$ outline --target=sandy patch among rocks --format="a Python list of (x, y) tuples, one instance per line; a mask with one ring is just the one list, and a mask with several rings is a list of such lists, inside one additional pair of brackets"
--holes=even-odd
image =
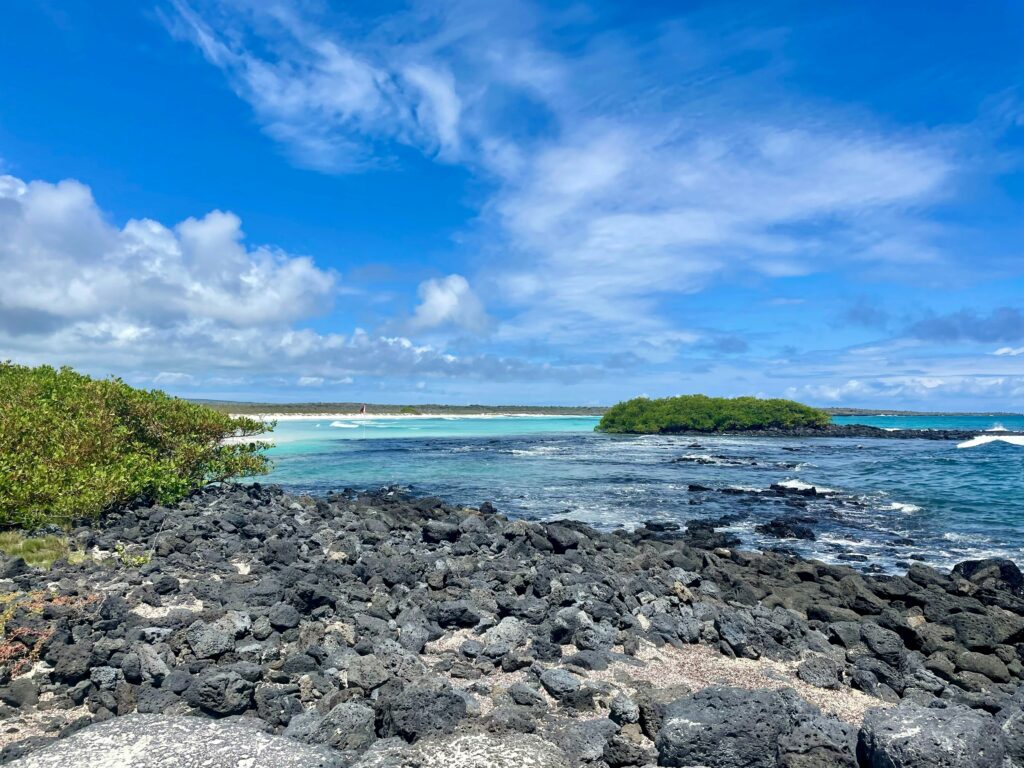
[(65, 727), (80, 717), (91, 715), (88, 709), (85, 705), (70, 709), (29, 712), (5, 719), (0, 724), (0, 750), (9, 744), (33, 737), (54, 737)]
[[(792, 688), (806, 701), (842, 721), (860, 726), (867, 709), (892, 706), (887, 702), (850, 688), (824, 689), (806, 683), (797, 676), (797, 662), (782, 662), (764, 658), (757, 660), (727, 657), (711, 647), (700, 645), (658, 647), (648, 642), (641, 642), (639, 651), (633, 662), (615, 661), (605, 671), (589, 671), (573, 668), (573, 672), (585, 679), (615, 684), (634, 694), (638, 682), (661, 688), (685, 685), (695, 692), (714, 685), (726, 685), (752, 690)], [(442, 654), (457, 652), (464, 641), (478, 637), (470, 629), (453, 631), (426, 646), (424, 659), (428, 665), (439, 660)], [(481, 681), (499, 691), (527, 678), (527, 670), (508, 673), (496, 670), (479, 680), (461, 679), (447, 675), (453, 686), (464, 690)], [(553, 698), (543, 693), (550, 706), (556, 704)], [(482, 702), (485, 715), (490, 708), (485, 698)], [(565, 646), (566, 656), (575, 649)]]
[(616, 682), (626, 677), (647, 682), (657, 687), (667, 687), (684, 684), (696, 691), (717, 684), (726, 685), (748, 689), (769, 689), (792, 688), (806, 701), (841, 720), (858, 726), (869, 708), (891, 706), (879, 699), (849, 688), (825, 689), (809, 685), (796, 676), (796, 662), (781, 662), (763, 658), (758, 660), (726, 657), (708, 646), (694, 645), (678, 648), (667, 646), (660, 648), (646, 642), (640, 644), (639, 660), (645, 663), (641, 666), (613, 663), (607, 671), (589, 673), (590, 677)]

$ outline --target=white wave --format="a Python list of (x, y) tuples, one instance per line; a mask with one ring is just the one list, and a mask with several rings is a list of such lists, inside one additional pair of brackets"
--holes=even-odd
[(892, 502), (884, 509), (901, 512), (907, 514), (912, 514), (921, 511), (921, 507), (915, 504), (900, 502)]
[(1005, 426), (998, 422), (990, 428), (984, 431), (989, 432), (1005, 432), (1009, 431)]
[(330, 423), (330, 427), (341, 428), (357, 428), (361, 425), (338, 421), (334, 421)]
[(1024, 436), (980, 435), (965, 441), (958, 444), (956, 448), (971, 448), (999, 441), (1019, 446), (1024, 446)]
[(675, 461), (682, 462), (690, 462), (708, 465), (719, 466), (740, 466), (752, 464), (751, 460), (746, 460), (725, 456), (719, 456), (707, 454), (689, 454), (680, 457)]
[(861, 550), (872, 550), (881, 548), (883, 545), (879, 543), (860, 539), (856, 539), (846, 538), (838, 534), (833, 534), (823, 533), (817, 536), (817, 541), (821, 543), (840, 546), (854, 553), (862, 553)]
[(987, 537), (976, 534), (964, 534), (952, 532), (942, 534), (942, 538), (947, 541), (964, 544), (978, 544), (990, 541)]
[(538, 446), (530, 449), (513, 449), (508, 452), (512, 455), (525, 456), (553, 454), (562, 450), (558, 447), (552, 446)]
[(777, 483), (778, 486), (791, 489), (804, 491), (809, 490), (813, 490), (818, 493), (822, 494), (829, 493), (838, 493), (835, 489), (810, 484), (798, 479), (788, 479)]

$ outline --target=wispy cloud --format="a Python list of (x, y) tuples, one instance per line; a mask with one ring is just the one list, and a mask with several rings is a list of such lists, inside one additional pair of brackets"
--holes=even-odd
[[(767, 279), (881, 264), (891, 268), (941, 262), (940, 229), (926, 217), (927, 207), (945, 197), (960, 167), (955, 132), (897, 131), (783, 92), (772, 75), (780, 64), (777, 36), (735, 27), (709, 46), (684, 18), (662, 26), (644, 43), (607, 33), (587, 37), (586, 16), (556, 16), (525, 3), (505, 2), (482, 6), (453, 2), (393, 15), (369, 29), (344, 28), (287, 4), (217, 6), (201, 13), (178, 0), (178, 26), (228, 78), (239, 95), (250, 103), (264, 127), (304, 164), (327, 171), (352, 171), (388, 154), (387, 145), (405, 145), (474, 170), (488, 190), (479, 204), (480, 286), (509, 310), (499, 339), (544, 338), (548, 344), (576, 345), (582, 339), (650, 339), (680, 329), (663, 307), (672, 297), (701, 290), (723, 278)], [(735, 74), (724, 62), (749, 52), (764, 55), (765, 66)], [(569, 56), (550, 43), (546, 29), (588, 39)]]
[(924, 404), (931, 402), (946, 403), (962, 399), (966, 402), (1017, 402), (1024, 394), (1024, 376), (896, 376), (865, 379), (852, 379), (836, 384), (812, 384), (789, 388), (786, 394), (791, 397), (809, 399), (819, 402), (838, 403), (853, 406), (859, 404), (871, 405), (888, 404), (892, 407), (902, 402), (914, 402)]
[[(252, 106), (265, 131), (283, 145), (300, 165), (328, 172), (352, 172), (382, 162), (376, 151), (386, 141), (413, 146), (429, 154), (448, 156), (458, 153), (461, 104), (451, 73), (440, 65), (419, 60), (413, 48), (395, 44), (382, 50), (342, 40), (306, 20), (285, 2), (261, 5), (233, 4), (211, 14), (216, 19), (208, 20), (183, 0), (172, 0), (177, 14), (171, 24), (172, 31), (193, 41), (211, 63), (223, 70), (235, 92)], [(259, 54), (249, 44), (260, 47)]]

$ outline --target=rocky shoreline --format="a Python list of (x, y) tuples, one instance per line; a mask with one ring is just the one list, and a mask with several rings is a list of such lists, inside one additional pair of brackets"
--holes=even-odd
[(209, 488), (170, 508), (150, 505), (109, 516), (100, 527), (76, 529), (71, 538), (84, 556), (40, 573), (11, 558), (0, 563), (0, 616), (5, 628), (0, 653), (1, 762), (19, 766), (108, 765), (520, 766), (703, 766), (707, 768), (845, 766), (1024, 767), (1024, 576), (1007, 560), (968, 561), (946, 574), (916, 563), (902, 576), (870, 575), (781, 553), (734, 550), (711, 523), (657, 524), (602, 534), (572, 520), (538, 523), (506, 519), (486, 502), (477, 509), (452, 507), (435, 498), (410, 498), (393, 489), (310, 498), (256, 485)]
[[(691, 431), (664, 432), (670, 434), (699, 437), (711, 435), (778, 438), (865, 438), (888, 439), (914, 439), (948, 441), (963, 441), (976, 437), (979, 433), (975, 430), (935, 429), (885, 429), (873, 426), (854, 424), (830, 424), (824, 427), (773, 428), (745, 430), (729, 430), (715, 433)], [(1002, 436), (1019, 436), (1024, 433), (1009, 431), (1001, 431), (995, 434)]]

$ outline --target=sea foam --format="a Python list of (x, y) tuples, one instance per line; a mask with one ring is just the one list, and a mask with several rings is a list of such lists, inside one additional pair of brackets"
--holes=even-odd
[(971, 448), (999, 441), (1019, 446), (1024, 446), (1024, 436), (1020, 436), (1012, 435), (1008, 436), (996, 435), (980, 435), (965, 441), (958, 444), (956, 448)]
[(820, 494), (839, 493), (836, 489), (821, 486), (807, 483), (798, 479), (787, 479), (777, 483), (778, 486), (791, 489), (803, 491), (810, 490), (814, 490)]
[(901, 512), (907, 514), (912, 514), (921, 511), (920, 507), (914, 504), (901, 502), (892, 502), (885, 508), (889, 510)]

